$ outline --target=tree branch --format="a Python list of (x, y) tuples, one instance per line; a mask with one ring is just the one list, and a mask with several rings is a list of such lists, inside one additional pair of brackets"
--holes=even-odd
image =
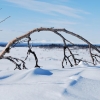
[[(30, 45), (30, 41), (32, 40), (30, 36), (32, 36), (30, 35), (36, 32), (45, 31), (49, 31), (54, 33), (60, 37), (62, 38), (64, 46), (63, 47), (64, 57), (62, 61), (62, 66), (64, 69), (64, 64), (63, 66), (64, 61), (65, 61), (67, 65), (67, 60), (72, 68), (72, 66), (75, 65), (79, 64), (80, 61), (85, 61), (82, 59), (78, 59), (74, 56), (77, 54), (73, 54), (71, 50), (66, 44), (66, 42), (73, 44), (72, 42), (68, 40), (60, 33), (58, 32), (66, 32), (64, 33), (69, 34), (77, 38), (78, 38), (83, 41), (89, 45), (89, 50), (92, 61), (92, 62), (95, 66), (96, 62), (100, 62), (97, 58), (97, 57), (100, 58), (100, 56), (92, 53), (91, 49), (93, 49), (99, 53), (100, 53), (100, 50), (93, 45), (87, 40), (81, 36), (75, 33), (69, 31), (65, 29), (48, 28), (45, 28), (39, 27), (41, 28), (37, 28), (32, 30), (25, 34), (14, 39), (8, 43), (2, 52), (0, 52), (0, 58), (4, 59), (3, 58), (6, 53), (9, 53), (12, 46), (17, 44), (18, 43), (26, 41), (26, 40), (21, 41), (21, 40), (26, 38), (28, 39), (27, 41), (29, 50), (27, 51), (27, 55), (24, 61), (17, 59), (18, 60), (22, 62), (24, 66), (25, 64), (24, 62), (28, 57), (28, 56), (30, 53), (34, 55), (36, 63), (35, 67), (40, 67), (38, 64), (38, 59), (34, 51), (32, 51), (32, 46)], [(10, 60), (14, 63), (16, 63), (11, 60), (15, 60), (14, 58), (9, 58), (10, 57), (6, 58), (6, 59)], [(69, 52), (70, 54), (68, 57), (66, 54), (66, 48)], [(74, 64), (72, 62), (70, 59), (71, 56), (74, 62)], [(3, 20), (4, 22), (7, 18), (4, 20)]]
[(1, 23), (5, 21), (6, 20), (12, 16), (9, 16), (7, 17), (1, 21), (0, 22)]

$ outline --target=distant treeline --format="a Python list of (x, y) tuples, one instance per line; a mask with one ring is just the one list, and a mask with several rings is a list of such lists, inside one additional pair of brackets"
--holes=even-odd
[[(43, 47), (52, 48), (57, 47), (58, 48), (62, 48), (64, 45), (60, 43), (31, 43), (30, 45), (33, 47)], [(82, 48), (87, 48), (90, 47), (86, 44), (77, 44), (71, 45), (73, 44), (67, 44), (68, 47), (76, 47), (74, 46)], [(20, 47), (27, 47), (28, 46), (27, 43), (21, 43), (19, 44), (15, 44), (11, 46)], [(7, 42), (0, 42), (0, 46), (3, 47), (5, 47), (7, 44)], [(96, 44), (94, 44), (95, 46), (100, 47), (100, 45)]]

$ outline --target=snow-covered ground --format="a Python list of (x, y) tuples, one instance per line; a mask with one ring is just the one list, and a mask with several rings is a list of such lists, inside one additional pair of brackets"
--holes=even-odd
[[(26, 63), (27, 70), (13, 70), (15, 67), (15, 65), (10, 62), (6, 60), (0, 60), (0, 100), (100, 100), (100, 65), (95, 66), (89, 65), (85, 63), (81, 62), (80, 63), (78, 66), (70, 67), (68, 64), (63, 70), (61, 64), (61, 63), (63, 56), (63, 50), (61, 49), (51, 49), (37, 48), (33, 48), (33, 49), (36, 53), (39, 59), (39, 66), (40, 64), (41, 68), (34, 68), (35, 62), (34, 58), (31, 54), (29, 57)], [(24, 59), (26, 55), (27, 48), (23, 47), (24, 48), (21, 47), (12, 49), (10, 55), (12, 55), (14, 57), (18, 57), (22, 59)], [(89, 55), (88, 51), (84, 49), (79, 49), (81, 50), (75, 50), (72, 52), (76, 53), (80, 53), (80, 58), (88, 59), (89, 61)], [(0, 51), (1, 50), (4, 48), (0, 47)]]

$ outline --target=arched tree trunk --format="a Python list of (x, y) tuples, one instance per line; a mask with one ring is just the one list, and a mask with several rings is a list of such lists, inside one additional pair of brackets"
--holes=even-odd
[[(91, 52), (91, 48), (95, 50), (99, 53), (100, 53), (100, 52), (97, 47), (96, 47), (93, 45), (87, 40), (81, 36), (72, 32), (69, 31), (65, 29), (48, 28), (39, 27), (41, 28), (37, 28), (32, 30), (27, 33), (12, 40), (8, 43), (4, 49), (0, 54), (0, 59), (4, 59), (5, 58), (5, 54), (8, 53), (9, 53), (9, 52), (12, 47), (12, 45), (14, 45), (18, 43), (21, 43), (19, 42), (23, 39), (27, 39), (25, 38), (29, 39), (27, 40), (29, 51), (28, 49), (27, 57), (24, 59), (26, 60), (28, 56), (28, 54), (32, 53), (34, 55), (36, 62), (35, 68), (36, 67), (40, 67), (38, 64), (38, 59), (35, 53), (35, 51), (34, 53), (31, 49), (30, 43), (31, 39), (31, 34), (35, 33), (36, 32), (46, 31), (50, 31), (61, 37), (63, 41), (64, 45), (64, 57), (62, 63), (62, 68), (64, 68), (64, 64), (63, 66), (64, 61), (65, 61), (67, 65), (67, 62), (69, 62), (71, 67), (75, 64), (76, 66), (80, 61), (84, 61), (81, 59), (79, 59), (75, 58), (75, 55), (77, 54), (73, 54), (69, 48), (66, 44), (66, 42), (73, 44), (72, 42), (68, 40), (60, 33), (58, 32), (66, 32), (64, 33), (69, 34), (77, 38), (78, 38), (83, 41), (89, 45), (89, 51), (91, 56), (92, 62), (94, 65), (96, 64), (95, 61), (98, 62), (99, 62), (97, 58), (100, 58), (100, 56), (96, 54), (94, 54)], [(67, 56), (65, 52), (67, 48), (68, 52), (69, 50), (70, 56)], [(74, 63), (73, 65), (70, 59), (70, 57), (72, 57), (74, 61)], [(25, 67), (25, 62), (21, 60), (20, 60), (23, 64)], [(14, 61), (16, 59), (12, 57), (13, 63)], [(18, 60), (20, 59), (15, 58)]]

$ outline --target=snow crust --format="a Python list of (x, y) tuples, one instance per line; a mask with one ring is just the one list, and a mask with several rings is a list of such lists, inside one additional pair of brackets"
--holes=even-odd
[[(31, 54), (29, 57), (26, 64), (28, 69), (29, 70), (12, 70), (16, 67), (12, 63), (6, 60), (1, 60), (0, 63), (0, 100), (100, 100), (100, 66), (93, 66), (80, 61), (80, 64), (77, 66), (71, 67), (66, 65), (64, 69), (61, 68), (61, 61), (63, 57), (63, 50), (61, 49), (52, 49), (34, 48), (33, 50), (36, 52), (39, 59), (39, 66), (40, 64), (41, 68), (34, 68), (35, 61), (33, 56)], [(15, 48), (17, 49), (13, 49), (11, 53), (14, 57), (19, 57), (23, 59), (25, 56), (27, 48)], [(83, 53), (80, 55), (86, 56), (86, 58), (89, 58), (88, 55), (84, 55), (85, 50), (74, 51)], [(2, 48), (0, 48), (0, 49), (4, 49)]]

